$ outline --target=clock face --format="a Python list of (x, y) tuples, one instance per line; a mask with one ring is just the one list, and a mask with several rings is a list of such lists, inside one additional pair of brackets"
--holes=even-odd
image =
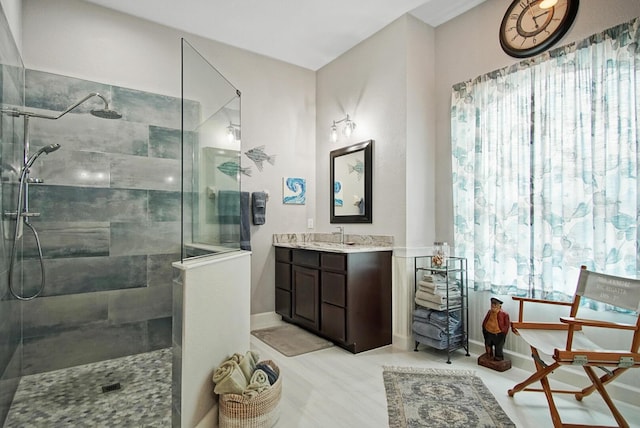
[(514, 0), (506, 12), (502, 21), (499, 35), (502, 48), (509, 55), (520, 58), (532, 56), (544, 51), (557, 42), (569, 29), (573, 22), (577, 13), (579, 0), (559, 0), (553, 5), (548, 8), (545, 4), (550, 0)]

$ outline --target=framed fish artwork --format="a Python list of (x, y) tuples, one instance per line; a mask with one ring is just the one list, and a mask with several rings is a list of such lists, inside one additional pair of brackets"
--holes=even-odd
[(306, 202), (306, 179), (302, 178), (290, 177), (283, 177), (283, 204), (298, 205), (304, 205)]
[(244, 153), (247, 157), (253, 161), (259, 171), (263, 171), (263, 162), (265, 161), (272, 165), (275, 165), (275, 155), (268, 155), (265, 151), (265, 146), (263, 145), (258, 147), (253, 148)]

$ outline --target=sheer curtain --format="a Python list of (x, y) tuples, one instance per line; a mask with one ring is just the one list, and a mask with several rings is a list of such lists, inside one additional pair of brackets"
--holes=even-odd
[(578, 271), (581, 265), (597, 271), (626, 276), (637, 276), (639, 267), (638, 250), (640, 243), (638, 232), (639, 194), (640, 67), (639, 18), (572, 44), (546, 53), (535, 58), (457, 85), (453, 88), (451, 117), (455, 254), (469, 259), (470, 275), (476, 288), (495, 292), (547, 297), (551, 294), (573, 295)]

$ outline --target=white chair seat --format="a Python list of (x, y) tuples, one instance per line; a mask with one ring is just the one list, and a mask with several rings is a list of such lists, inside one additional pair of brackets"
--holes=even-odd
[[(567, 331), (561, 330), (545, 330), (520, 328), (518, 331), (519, 335), (530, 345), (536, 348), (540, 352), (546, 355), (552, 356), (555, 349), (565, 350), (567, 342)], [(579, 350), (600, 351), (604, 349), (593, 342), (580, 331), (574, 332), (572, 350)]]

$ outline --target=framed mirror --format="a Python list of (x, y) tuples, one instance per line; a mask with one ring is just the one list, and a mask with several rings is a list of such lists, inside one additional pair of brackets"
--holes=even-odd
[(373, 140), (369, 140), (354, 145), (330, 151), (330, 223), (372, 223), (372, 202)]

